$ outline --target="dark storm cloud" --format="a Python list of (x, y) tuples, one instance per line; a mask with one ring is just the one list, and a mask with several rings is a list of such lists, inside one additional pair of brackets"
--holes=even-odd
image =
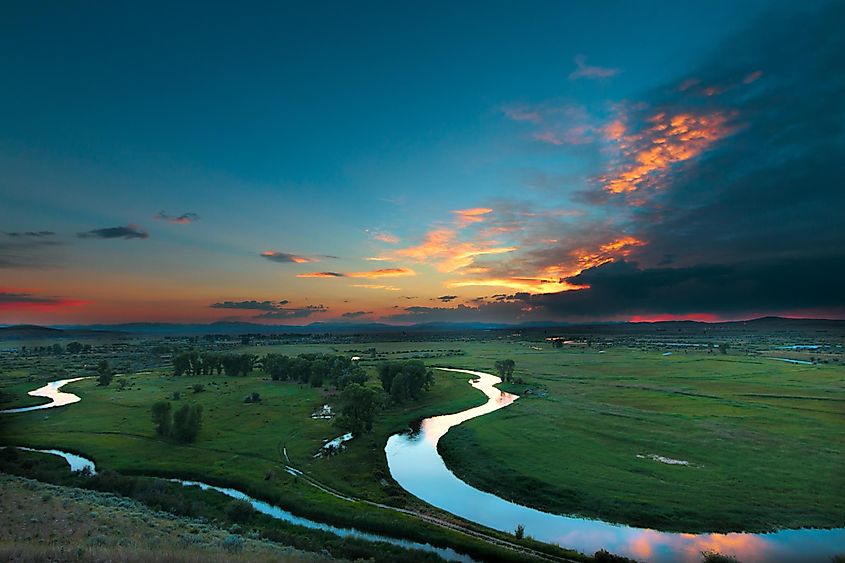
[(675, 268), (642, 268), (637, 263), (622, 260), (591, 268), (567, 279), (570, 283), (589, 286), (589, 288), (545, 295), (520, 296), (525, 302), (540, 307), (556, 318), (599, 317), (660, 313), (673, 314), (706, 312), (727, 315), (755, 314), (812, 309), (827, 310), (845, 308), (845, 295), (841, 291), (841, 280), (845, 274), (845, 254), (836, 257), (788, 258), (730, 264), (704, 264)]
[(290, 303), (286, 300), (278, 301), (279, 302), (267, 301), (248, 300), (235, 302), (231, 301), (225, 301), (212, 304), (210, 307), (217, 309), (231, 309), (254, 310), (258, 310), (271, 311), (276, 309), (281, 306)]
[(149, 234), (137, 225), (130, 224), (126, 226), (111, 227), (92, 230), (78, 233), (77, 236), (80, 238), (119, 239), (144, 239), (149, 238)]
[(625, 234), (643, 242), (609, 263), (586, 270), (568, 281), (588, 285), (590, 289), (534, 296), (524, 300), (537, 307), (535, 314), (589, 317), (657, 313), (767, 313), (795, 309), (823, 311), (845, 305), (845, 299), (834, 281), (843, 274), (845, 198), (845, 72), (845, 35), (838, 29), (845, 18), (845, 2), (791, 8), (791, 14), (768, 14), (744, 32), (721, 44), (704, 65), (618, 109), (625, 133), (615, 132), (620, 154), (578, 199), (605, 211), (609, 220), (560, 223), (557, 246), (526, 252), (519, 267), (540, 269), (557, 264), (571, 264), (576, 251)]
[[(671, 256), (680, 264), (830, 254), (845, 248), (845, 229), (840, 228), (845, 205), (842, 179), (845, 175), (845, 75), (845, 35), (838, 30), (845, 16), (845, 3), (832, 3), (822, 8), (808, 8), (797, 16), (770, 16), (723, 46), (710, 62), (681, 83), (656, 94), (652, 106), (669, 114), (730, 115), (732, 133), (716, 142), (693, 166), (683, 167), (670, 179), (666, 187), (634, 214), (639, 236), (650, 243), (640, 253), (652, 264)], [(680, 90), (691, 79), (696, 85)]]
[(187, 212), (180, 215), (171, 215), (162, 210), (157, 213), (154, 217), (155, 219), (165, 221), (176, 224), (189, 224), (200, 219), (198, 214), (191, 212)]
[(356, 311), (354, 312), (347, 312), (340, 315), (344, 318), (348, 318), (351, 319), (358, 318), (363, 316), (370, 315), (374, 312), (370, 311)]

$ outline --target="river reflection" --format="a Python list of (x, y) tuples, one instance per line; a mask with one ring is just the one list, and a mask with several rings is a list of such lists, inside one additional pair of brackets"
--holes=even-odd
[(602, 549), (642, 560), (655, 562), (700, 561), (702, 551), (713, 550), (738, 557), (743, 563), (764, 562), (828, 562), (833, 555), (845, 551), (845, 529), (821, 530), (803, 529), (782, 531), (770, 534), (694, 534), (670, 533), (548, 513), (514, 503), (472, 487), (459, 479), (448, 469), (436, 449), (437, 442), (452, 426), (510, 405), (518, 396), (502, 392), (494, 386), (502, 381), (494, 375), (467, 370), (440, 368), (449, 371), (465, 373), (474, 377), (469, 383), (488, 397), (487, 404), (458, 413), (428, 418), (421, 421), (419, 431), (413, 435), (399, 434), (390, 437), (385, 450), (391, 474), (398, 483), (412, 494), (432, 505), (474, 522), (503, 531), (512, 532), (518, 524), (524, 525), (526, 533), (539, 540), (590, 553)]
[(71, 393), (62, 392), (61, 388), (65, 385), (79, 381), (91, 376), (60, 380), (51, 382), (37, 389), (28, 392), (28, 395), (35, 397), (41, 397), (51, 399), (51, 402), (45, 404), (27, 407), (14, 408), (0, 411), (0, 414), (10, 414), (40, 410), (62, 406), (78, 402), (81, 400), (79, 396)]

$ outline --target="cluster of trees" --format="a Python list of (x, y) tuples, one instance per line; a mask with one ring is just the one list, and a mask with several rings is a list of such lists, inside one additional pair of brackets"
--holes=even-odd
[(267, 354), (262, 361), (264, 370), (270, 375), (273, 380), (307, 383), (315, 387), (320, 387), (326, 385), (333, 385), (342, 390), (351, 384), (363, 384), (367, 379), (367, 375), (363, 368), (346, 356), (308, 353), (294, 357), (278, 354)]
[(501, 379), (505, 382), (511, 382), (513, 378), (513, 375), (515, 367), (515, 361), (511, 359), (506, 359), (502, 360), (497, 360), (494, 365), (496, 371)]
[(101, 360), (98, 364), (97, 368), (98, 378), (98, 385), (103, 386), (108, 386), (112, 382), (114, 375), (113, 371), (110, 366), (107, 360)]
[(354, 433), (360, 433), (371, 430), (376, 414), (383, 405), (382, 394), (376, 389), (355, 383), (348, 384), (339, 396), (339, 415), (337, 419), (338, 425)]
[(194, 442), (200, 430), (202, 417), (202, 405), (196, 404), (184, 404), (173, 413), (171, 402), (166, 401), (160, 401), (153, 404), (151, 411), (151, 418), (156, 427), (156, 434), (165, 437), (171, 437), (180, 442), (187, 443)]
[(187, 375), (208, 375), (224, 373), (229, 376), (245, 376), (252, 372), (256, 362), (256, 356), (249, 354), (221, 354), (209, 352), (199, 352), (195, 350), (178, 353), (173, 359), (174, 375), (178, 376)]
[(411, 360), (404, 362), (388, 362), (380, 365), (378, 369), (379, 377), (383, 388), (393, 402), (402, 403), (411, 400), (417, 400), (423, 391), (429, 389), (434, 383), (434, 375), (432, 370), (428, 369), (421, 360)]

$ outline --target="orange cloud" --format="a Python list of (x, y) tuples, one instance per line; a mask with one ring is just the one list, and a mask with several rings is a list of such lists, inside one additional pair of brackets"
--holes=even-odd
[(433, 262), (439, 271), (450, 272), (470, 265), (475, 257), (485, 255), (503, 254), (517, 250), (517, 247), (509, 246), (493, 246), (471, 242), (461, 242), (457, 240), (457, 232), (453, 229), (441, 228), (430, 231), (420, 245), (403, 249), (396, 251), (396, 255), (420, 262)]
[(663, 175), (673, 164), (685, 161), (697, 156), (707, 149), (716, 141), (728, 135), (731, 131), (727, 124), (728, 116), (722, 113), (716, 112), (708, 115), (695, 115), (688, 113), (673, 115), (659, 113), (649, 118), (650, 126), (640, 133), (622, 137), (619, 142), (625, 157), (634, 162), (624, 165), (614, 173), (600, 178), (605, 190), (612, 193), (632, 193), (643, 187), (656, 185)]
[(500, 277), (496, 278), (482, 278), (455, 280), (447, 283), (446, 287), (452, 288), (469, 287), (498, 287), (507, 288), (515, 291), (531, 293), (550, 293), (582, 288), (580, 286), (576, 286), (563, 281), (559, 278), (527, 277)]
[(474, 208), (452, 211), (452, 213), (456, 215), (459, 225), (464, 226), (471, 223), (483, 222), (485, 219), (484, 215), (490, 214), (493, 210), (490, 208), (482, 208)]
[(384, 268), (370, 271), (353, 272), (345, 274), (346, 277), (355, 278), (362, 278), (373, 279), (385, 277), (414, 276), (417, 274), (414, 270), (407, 268)]
[(410, 276), (415, 276), (417, 272), (408, 268), (385, 268), (368, 271), (343, 273), (337, 272), (315, 272), (296, 274), (300, 278), (340, 278), (342, 277), (375, 279), (385, 277)]
[(352, 284), (351, 287), (369, 289), (377, 290), (398, 291), (401, 289), (394, 286), (389, 285), (371, 284)]
[(306, 263), (317, 262), (317, 259), (309, 258), (304, 257), (284, 252), (274, 251), (263, 251), (261, 256), (271, 261), (283, 263)]
[(376, 240), (390, 244), (396, 244), (401, 240), (397, 236), (384, 232), (376, 232), (372, 234), (372, 239)]

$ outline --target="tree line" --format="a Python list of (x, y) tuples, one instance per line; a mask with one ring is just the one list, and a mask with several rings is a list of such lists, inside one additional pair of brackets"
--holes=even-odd
[(342, 390), (352, 383), (361, 384), (366, 383), (367, 375), (364, 369), (347, 356), (311, 353), (305, 353), (294, 357), (278, 354), (267, 354), (262, 361), (263, 368), (275, 381), (291, 381), (309, 384), (314, 387), (320, 387), (326, 385), (332, 385)]
[(220, 374), (224, 373), (228, 376), (245, 376), (252, 372), (256, 364), (257, 356), (250, 354), (222, 354), (210, 352), (199, 352), (195, 350), (178, 353), (173, 359), (174, 376), (192, 375), (194, 376)]

